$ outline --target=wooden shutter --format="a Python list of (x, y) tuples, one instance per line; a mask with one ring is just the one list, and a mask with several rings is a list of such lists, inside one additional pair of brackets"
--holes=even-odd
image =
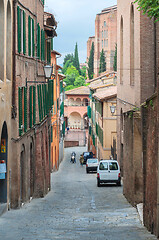
[(35, 54), (35, 48), (34, 43), (35, 45), (34, 38), (34, 19), (32, 19), (32, 55), (34, 58)]
[(36, 121), (36, 88), (37, 87), (33, 86), (33, 125), (35, 125)]
[(27, 130), (27, 87), (24, 87), (24, 132), (28, 131)]
[(23, 12), (23, 50), (24, 56), (26, 53), (26, 15), (24, 10)]
[(30, 86), (29, 91), (29, 120), (30, 120), (29, 125), (30, 129), (32, 126), (32, 103), (33, 105), (32, 96), (32, 86)]
[(37, 56), (40, 60), (40, 26), (38, 22), (37, 27)]
[(29, 15), (28, 20), (28, 55), (31, 56), (31, 18)]
[(18, 95), (19, 109), (19, 136), (23, 135), (22, 134), (22, 127), (21, 129), (22, 125), (22, 88), (19, 87), (18, 90)]
[(18, 5), (17, 7), (17, 30), (18, 34), (17, 38), (19, 39), (17, 39), (18, 43), (18, 53), (21, 53), (21, 11)]

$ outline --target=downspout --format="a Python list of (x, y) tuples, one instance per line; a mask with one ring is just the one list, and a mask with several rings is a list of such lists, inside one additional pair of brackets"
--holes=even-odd
[(16, 85), (16, 6), (17, 0), (14, 0), (13, 3), (13, 43), (12, 41), (13, 50), (12, 54), (13, 54), (13, 74), (12, 91), (12, 119), (15, 119), (17, 114), (16, 103), (15, 97)]

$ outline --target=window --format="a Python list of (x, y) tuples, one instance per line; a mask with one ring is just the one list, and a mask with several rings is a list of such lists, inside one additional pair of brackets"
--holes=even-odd
[(34, 86), (30, 86), (29, 91), (29, 114), (30, 120), (29, 125), (30, 129), (34, 124), (35, 126), (36, 120), (36, 87)]
[(99, 166), (99, 170), (108, 170), (108, 163), (106, 162), (101, 162)]
[(18, 91), (18, 95), (19, 109), (19, 135), (21, 136), (23, 133), (27, 131), (27, 88), (25, 87), (19, 87)]
[(110, 162), (109, 165), (109, 170), (118, 170), (118, 166), (116, 162)]
[(22, 53), (25, 54), (26, 52), (26, 16), (25, 11), (19, 8), (19, 6), (17, 6), (17, 29), (18, 37), (17, 35), (18, 42), (17, 40), (18, 46), (18, 53)]
[(102, 41), (102, 49), (103, 47), (103, 39)]
[(102, 39), (103, 37), (103, 30), (102, 32)]
[(106, 27), (106, 21), (104, 21), (104, 27)]
[(28, 55), (32, 57), (34, 57), (34, 47), (35, 49), (34, 42), (34, 19), (32, 19), (29, 15), (28, 20)]

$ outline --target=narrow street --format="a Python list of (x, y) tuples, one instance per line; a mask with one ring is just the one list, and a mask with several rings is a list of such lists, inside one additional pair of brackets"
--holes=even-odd
[(152, 235), (141, 225), (136, 209), (131, 206), (122, 195), (122, 187), (112, 186), (111, 185), (97, 188), (96, 183), (96, 174), (86, 174), (85, 167), (80, 166), (79, 161), (79, 155), (86, 149), (78, 147), (79, 148), (74, 148), (77, 154), (77, 164), (70, 164), (70, 154), (73, 149), (71, 148), (65, 149), (65, 159), (61, 164), (58, 172), (52, 174), (52, 190), (44, 199), (34, 199), (29, 203), (25, 204), (20, 210), (12, 210), (3, 214), (0, 218), (0, 240), (52, 240), (56, 239), (69, 240), (74, 240), (78, 239), (83, 240), (91, 239), (96, 240), (146, 240), (157, 239)]

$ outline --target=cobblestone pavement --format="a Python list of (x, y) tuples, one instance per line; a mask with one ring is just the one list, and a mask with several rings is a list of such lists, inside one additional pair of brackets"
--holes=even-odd
[[(53, 240), (57, 239), (66, 240), (74, 240), (78, 239), (83, 240), (143, 240), (156, 240), (155, 236), (151, 235), (141, 224), (136, 209), (131, 206), (122, 195), (122, 187), (113, 186), (109, 185), (101, 188), (97, 188), (96, 183), (96, 174), (86, 174), (85, 166), (81, 167), (78, 160), (76, 164), (70, 164), (70, 153), (73, 149), (65, 149), (65, 159), (62, 163), (58, 172), (52, 174), (52, 190), (45, 198), (32, 200), (31, 203), (26, 204), (19, 210), (12, 210), (3, 214), (0, 218), (0, 240)], [(74, 148), (77, 153), (77, 159), (79, 158), (79, 154), (84, 151), (84, 148)]]

